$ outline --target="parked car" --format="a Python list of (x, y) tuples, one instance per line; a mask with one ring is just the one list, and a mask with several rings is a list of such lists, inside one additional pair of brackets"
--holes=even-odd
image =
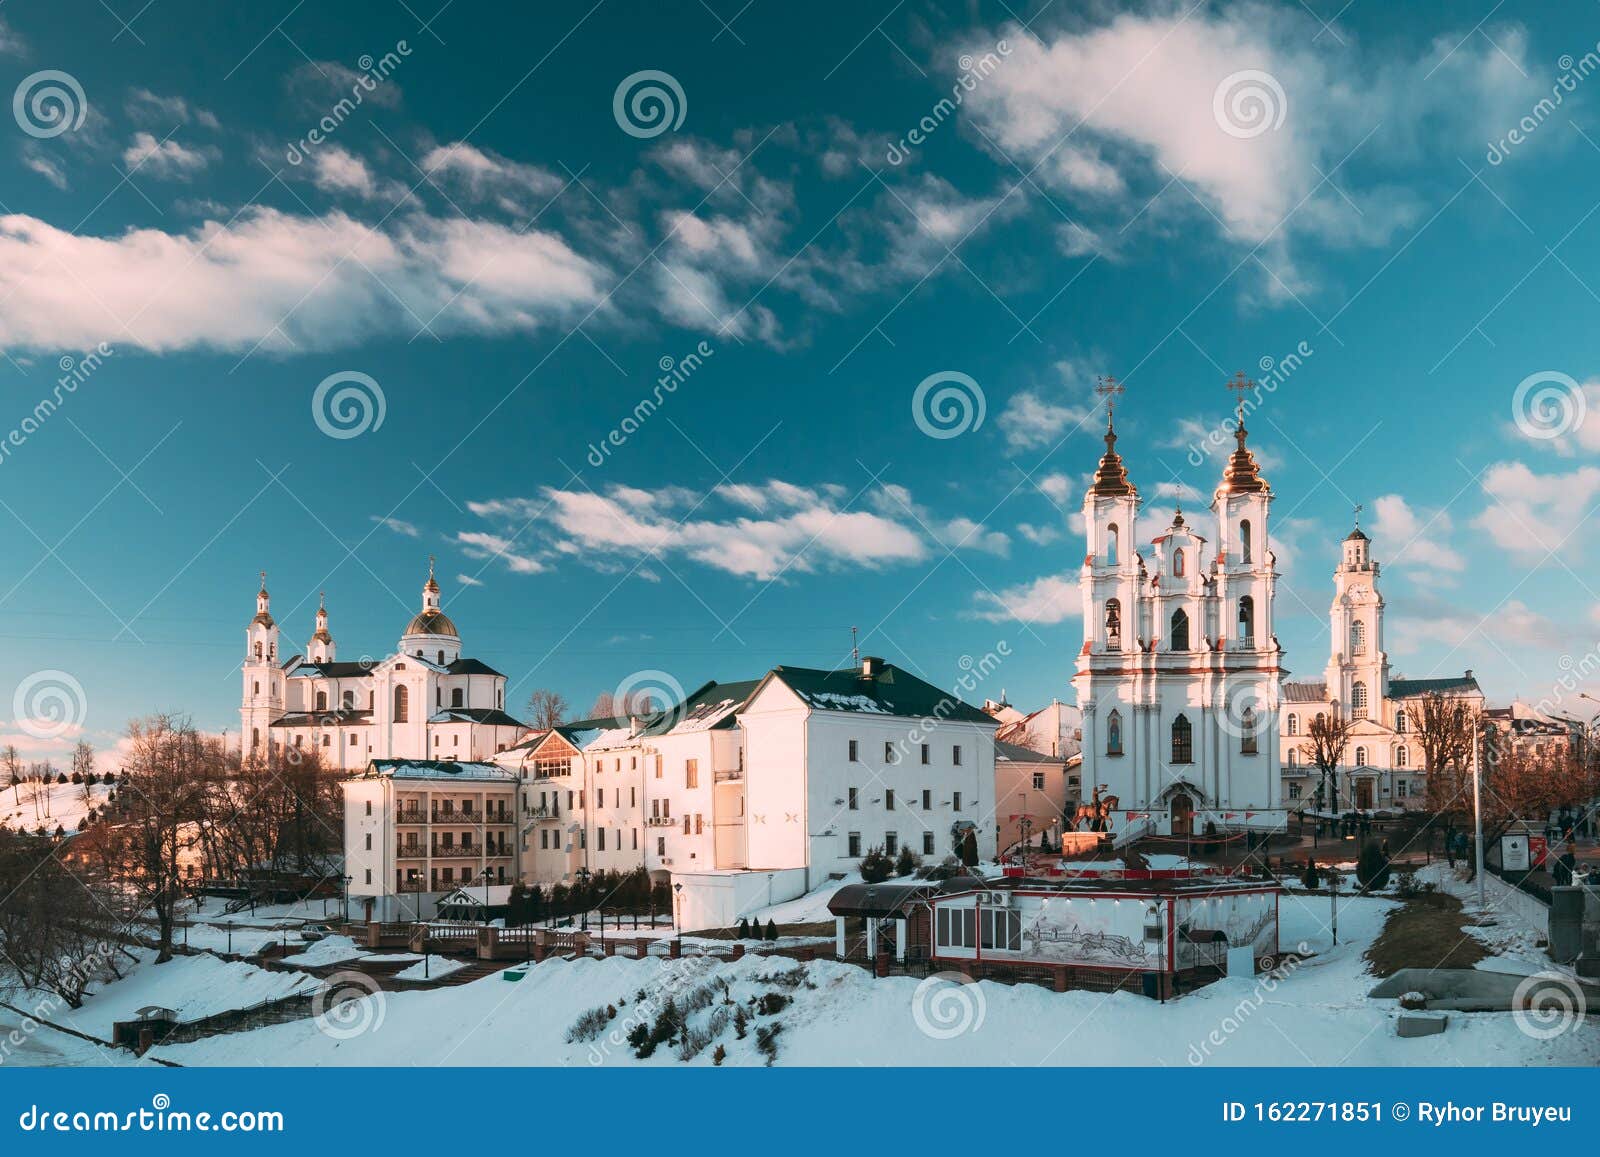
[(332, 934), (332, 930), (327, 926), (322, 924), (309, 924), (301, 927), (299, 933), (304, 940), (309, 943), (319, 941)]

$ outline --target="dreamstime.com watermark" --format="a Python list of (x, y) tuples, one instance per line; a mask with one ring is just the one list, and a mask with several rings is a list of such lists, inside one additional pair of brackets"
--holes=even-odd
[(1210, 430), (1202, 437), (1190, 443), (1187, 449), (1187, 460), (1192, 467), (1202, 466), (1211, 454), (1225, 446), (1229, 439), (1234, 437), (1239, 427), (1241, 415), (1246, 419), (1260, 407), (1266, 398), (1292, 377), (1315, 352), (1313, 347), (1303, 339), (1287, 354), (1275, 359), (1269, 355), (1260, 358), (1258, 365), (1262, 376), (1255, 381), (1253, 390), (1242, 398), (1242, 407)]
[(914, 149), (922, 145), (964, 102), (965, 96), (975, 90), (980, 82), (992, 74), (1012, 52), (1009, 41), (1002, 39), (996, 42), (995, 49), (975, 58), (969, 54), (963, 54), (959, 59), (961, 74), (952, 86), (950, 96), (942, 98), (899, 140), (890, 144), (885, 159), (892, 166), (898, 166), (909, 158)]
[(920, 982), (912, 995), (911, 1008), (913, 1021), (923, 1034), (933, 1040), (949, 1040), (981, 1029), (986, 1016), (986, 1000), (983, 990), (975, 980), (961, 972), (947, 971), (930, 975)]
[(86, 692), (80, 681), (70, 673), (57, 669), (46, 669), (31, 673), (20, 681), (14, 692), (12, 710), (17, 728), (30, 737), (41, 740), (55, 740), (77, 733), (86, 719), (88, 708)]
[(914, 390), (911, 405), (914, 423), (923, 434), (938, 440), (948, 440), (980, 428), (986, 415), (986, 395), (975, 379), (963, 372), (948, 370), (935, 373), (923, 379)]
[(1288, 108), (1287, 96), (1280, 82), (1271, 74), (1258, 69), (1247, 69), (1232, 73), (1219, 83), (1213, 93), (1213, 116), (1218, 126), (1228, 135), (1238, 139), (1251, 139), (1280, 128), (1286, 119)]
[(1566, 96), (1576, 91), (1580, 84), (1596, 71), (1600, 71), (1600, 43), (1595, 48), (1576, 60), (1568, 53), (1558, 58), (1558, 66), (1562, 71), (1551, 86), (1550, 95), (1542, 98), (1501, 137), (1489, 142), (1485, 158), (1489, 165), (1497, 166), (1503, 163), (1514, 149), (1527, 141), (1563, 103)]
[(963, 673), (957, 678), (955, 694), (943, 696), (929, 713), (923, 717), (894, 745), (895, 761), (906, 758), (931, 735), (987, 680), (998, 670), (1004, 660), (1013, 653), (1008, 640), (1001, 639), (992, 650), (975, 659), (970, 655), (963, 655), (957, 663)]
[(359, 73), (351, 85), (349, 95), (341, 98), (332, 107), (305, 136), (290, 144), (286, 152), (286, 158), (291, 165), (298, 166), (309, 156), (314, 149), (327, 141), (357, 109), (363, 105), (368, 95), (377, 90), (412, 52), (407, 41), (402, 39), (396, 42), (395, 48), (375, 60), (370, 54), (361, 56), (358, 61)]
[(84, 89), (74, 76), (59, 70), (42, 70), (25, 77), (14, 91), (13, 114), (18, 126), (31, 137), (49, 139), (81, 128), (88, 110)]
[(67, 397), (71, 396), (95, 374), (106, 359), (114, 355), (115, 349), (103, 341), (77, 358), (63, 354), (58, 363), (61, 372), (51, 393), (40, 398), (29, 413), (0, 440), (0, 464), (4, 463), (14, 451), (24, 445), (62, 405)]
[(681, 84), (671, 74), (658, 70), (642, 70), (625, 77), (614, 90), (613, 111), (615, 122), (628, 135), (641, 139), (650, 139), (680, 128), (687, 114), (687, 99)]
[(312, 415), (317, 428), (328, 437), (340, 440), (348, 440), (381, 428), (386, 416), (386, 396), (378, 382), (369, 375), (358, 371), (347, 370), (332, 374), (322, 380), (314, 390), (311, 402)]
[(280, 1133), (285, 1131), (284, 1113), (273, 1110), (227, 1110), (215, 1114), (208, 1111), (194, 1112), (171, 1109), (171, 1097), (164, 1093), (156, 1093), (149, 1107), (126, 1111), (54, 1109), (33, 1104), (19, 1115), (18, 1126), (21, 1131), (32, 1133), (182, 1133), (197, 1132), (244, 1133), (265, 1132)]
[(1587, 398), (1583, 387), (1568, 374), (1552, 369), (1529, 374), (1514, 388), (1511, 406), (1514, 423), (1523, 435), (1538, 440), (1552, 440), (1573, 432), (1583, 425), (1587, 412)]
[(650, 394), (640, 399), (629, 413), (597, 443), (590, 443), (586, 460), (596, 468), (603, 466), (615, 449), (620, 449), (678, 389), (714, 355), (716, 349), (707, 340), (701, 340), (692, 351), (678, 358), (663, 356), (657, 364), (661, 372)]

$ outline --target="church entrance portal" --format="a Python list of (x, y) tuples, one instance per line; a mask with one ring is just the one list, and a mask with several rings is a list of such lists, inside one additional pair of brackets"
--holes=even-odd
[(1372, 810), (1374, 806), (1374, 781), (1370, 778), (1359, 778), (1356, 783), (1356, 806), (1358, 810)]
[(1169, 806), (1171, 832), (1172, 836), (1189, 836), (1193, 834), (1193, 823), (1194, 803), (1190, 796), (1181, 792), (1171, 798)]

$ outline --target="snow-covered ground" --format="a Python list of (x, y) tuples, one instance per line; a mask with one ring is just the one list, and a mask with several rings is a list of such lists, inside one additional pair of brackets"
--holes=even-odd
[(59, 826), (69, 833), (77, 832), (89, 807), (101, 808), (105, 803), (114, 785), (97, 784), (88, 786), (89, 797), (85, 798), (85, 786), (81, 784), (28, 784), (0, 789), (0, 827), (31, 831), (42, 825), (49, 834)]
[(163, 964), (153, 964), (154, 951), (134, 950), (141, 960), (125, 978), (97, 988), (80, 1009), (61, 1008), (47, 1019), (103, 1040), (109, 1039), (115, 1022), (133, 1019), (137, 1010), (148, 1005), (173, 1009), (186, 1021), (246, 1007), (301, 992), (314, 991), (321, 985), (316, 978), (296, 973), (271, 972), (243, 962), (228, 962), (209, 955), (177, 956)]
[[(794, 1002), (775, 1015), (756, 1017), (743, 1040), (729, 1024), (692, 1063), (709, 1065), (716, 1042), (726, 1048), (726, 1065), (762, 1064), (755, 1027), (781, 1021), (776, 1063), (803, 1065), (1462, 1065), (1590, 1065), (1600, 1063), (1600, 1027), (1588, 1022), (1549, 1041), (1521, 1033), (1510, 1013), (1451, 1014), (1447, 1033), (1406, 1041), (1395, 1036), (1395, 1002), (1365, 997), (1375, 982), (1361, 956), (1396, 905), (1390, 900), (1344, 896), (1339, 903), (1339, 945), (1330, 942), (1328, 897), (1286, 894), (1280, 903), (1281, 943), (1287, 949), (1303, 943), (1314, 955), (1279, 979), (1239, 978), (1222, 981), (1163, 1005), (1133, 994), (1055, 993), (1038, 986), (893, 977), (879, 980), (857, 967), (823, 959), (809, 964), (751, 956), (734, 963), (621, 958), (547, 961), (513, 984), (496, 974), (460, 987), (370, 996), (357, 1036), (325, 1034), (310, 1020), (157, 1049), (157, 1055), (185, 1064), (224, 1065), (617, 1065), (682, 1063), (669, 1045), (642, 1062), (624, 1042), (643, 988), (685, 994), (710, 980), (726, 980), (728, 998), (744, 1004), (766, 993), (782, 993)], [(618, 1015), (595, 1042), (565, 1039), (581, 1012), (610, 1004)], [(702, 1027), (715, 1005), (691, 1022)]]
[(414, 981), (437, 980), (468, 966), (467, 960), (429, 954), (425, 962), (420, 960), (396, 974), (396, 979)]

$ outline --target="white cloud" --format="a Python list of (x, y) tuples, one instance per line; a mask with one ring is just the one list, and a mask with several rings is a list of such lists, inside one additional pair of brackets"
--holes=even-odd
[(185, 234), (140, 228), (114, 237), (77, 236), (25, 215), (0, 216), (0, 295), (8, 304), (0, 319), (0, 347), (84, 348), (104, 340), (156, 351), (201, 347), (298, 351), (349, 346), (375, 335), (415, 334), (421, 317), (438, 333), (530, 331), (599, 302), (607, 271), (573, 251), (557, 234), (533, 230), (521, 233), (493, 223), (415, 216), (395, 220), (379, 232), (339, 212), (313, 219), (264, 209), (248, 211), (226, 226), (212, 220)]
[(539, 559), (516, 550), (511, 539), (498, 535), (481, 532), (458, 532), (456, 539), (469, 557), (480, 559), (496, 559), (503, 562), (513, 573), (530, 574), (542, 573), (548, 569), (547, 565)]
[(1025, 389), (1011, 396), (997, 419), (997, 424), (1005, 435), (1009, 447), (1016, 451), (1056, 446), (1065, 438), (1088, 424), (1095, 408), (1089, 390), (1089, 377), (1075, 362), (1064, 360), (1055, 364), (1054, 369), (1061, 379), (1059, 384), (1047, 389)]
[[(1553, 382), (1532, 391), (1524, 403), (1526, 411), (1523, 423), (1511, 422), (1511, 429), (1520, 437), (1534, 444), (1548, 449), (1563, 457), (1600, 454), (1600, 379), (1591, 378), (1579, 385), (1581, 401), (1566, 388)], [(1554, 437), (1537, 435), (1555, 429), (1564, 431)]]
[(1036, 482), (1037, 489), (1057, 505), (1064, 505), (1070, 497), (1072, 490), (1072, 484), (1070, 480), (1065, 474), (1055, 473), (1043, 477)]
[(157, 140), (150, 132), (138, 131), (123, 153), (123, 161), (130, 174), (136, 170), (140, 174), (162, 179), (188, 180), (206, 167), (215, 151), (189, 149), (174, 139)]
[(455, 581), (460, 585), (466, 587), (480, 587), (484, 585), (483, 581), (475, 577), (464, 574), (456, 574)]
[(379, 193), (380, 185), (364, 160), (338, 146), (326, 145), (310, 154), (312, 179), (318, 188), (328, 193), (349, 193), (365, 199), (371, 199)]
[(1027, 540), (1035, 545), (1044, 546), (1050, 545), (1061, 540), (1064, 534), (1063, 530), (1059, 527), (1043, 526), (1027, 523), (1019, 523), (1016, 530)]
[(1425, 519), (1415, 513), (1403, 497), (1393, 494), (1379, 497), (1374, 503), (1373, 534), (1382, 545), (1383, 554), (1389, 562), (1457, 573), (1465, 569), (1465, 559), (1444, 541), (1453, 529), (1450, 516), (1442, 511)]
[[(966, 109), (1009, 161), (1031, 168), (1043, 184), (1071, 192), (1084, 214), (1099, 212), (1110, 221), (1123, 221), (1162, 192), (1153, 220), (1167, 205), (1219, 224), (1228, 239), (1279, 249), (1278, 272), (1293, 289), (1298, 279), (1281, 255), (1287, 233), (1314, 235), (1331, 244), (1380, 241), (1417, 216), (1418, 200), (1357, 189), (1352, 167), (1339, 172), (1342, 193), (1321, 182), (1357, 146), (1394, 164), (1425, 148), (1474, 149), (1508, 123), (1534, 87), (1516, 61), (1524, 57), (1527, 37), (1517, 28), (1497, 28), (1493, 45), (1468, 31), (1441, 37), (1421, 61), (1353, 44), (1336, 47), (1309, 17), (1293, 9), (1253, 3), (1211, 6), (1163, 5), (1150, 12), (1125, 12), (1093, 26), (1078, 21), (1060, 31), (1006, 29), (1014, 52), (968, 97)], [(1225, 81), (1246, 70), (1268, 74), (1283, 96), (1262, 83), (1273, 128), (1251, 135), (1252, 123), (1235, 118), (1233, 135), (1220, 125), (1213, 101)]]
[(1494, 464), (1484, 475), (1481, 488), (1491, 504), (1475, 519), (1475, 524), (1487, 531), (1497, 545), (1526, 558), (1539, 558), (1551, 552), (1560, 553), (1578, 546), (1580, 529), (1600, 494), (1600, 467), (1585, 466), (1564, 474), (1537, 474), (1521, 461)]
[(59, 190), (66, 190), (69, 185), (64, 171), (56, 159), (35, 149), (25, 149), (23, 159), (25, 167), (39, 174)]
[(192, 122), (213, 130), (220, 129), (220, 122), (210, 110), (191, 106), (182, 97), (158, 95), (145, 88), (134, 88), (125, 106), (128, 116), (137, 123), (155, 127), (166, 133), (178, 125)]
[(371, 516), (371, 520), (403, 536), (414, 538), (419, 537), (420, 531), (418, 527), (411, 523), (397, 518), (381, 516)]
[(1082, 615), (1082, 596), (1076, 579), (1062, 576), (1044, 576), (1026, 584), (1006, 589), (999, 592), (981, 591), (975, 595), (974, 617), (990, 621), (1015, 621), (1034, 624), (1056, 624)]
[(519, 214), (560, 192), (565, 182), (561, 176), (539, 166), (517, 162), (464, 142), (433, 147), (420, 158), (418, 166), (455, 199), (491, 203), (509, 213)]

